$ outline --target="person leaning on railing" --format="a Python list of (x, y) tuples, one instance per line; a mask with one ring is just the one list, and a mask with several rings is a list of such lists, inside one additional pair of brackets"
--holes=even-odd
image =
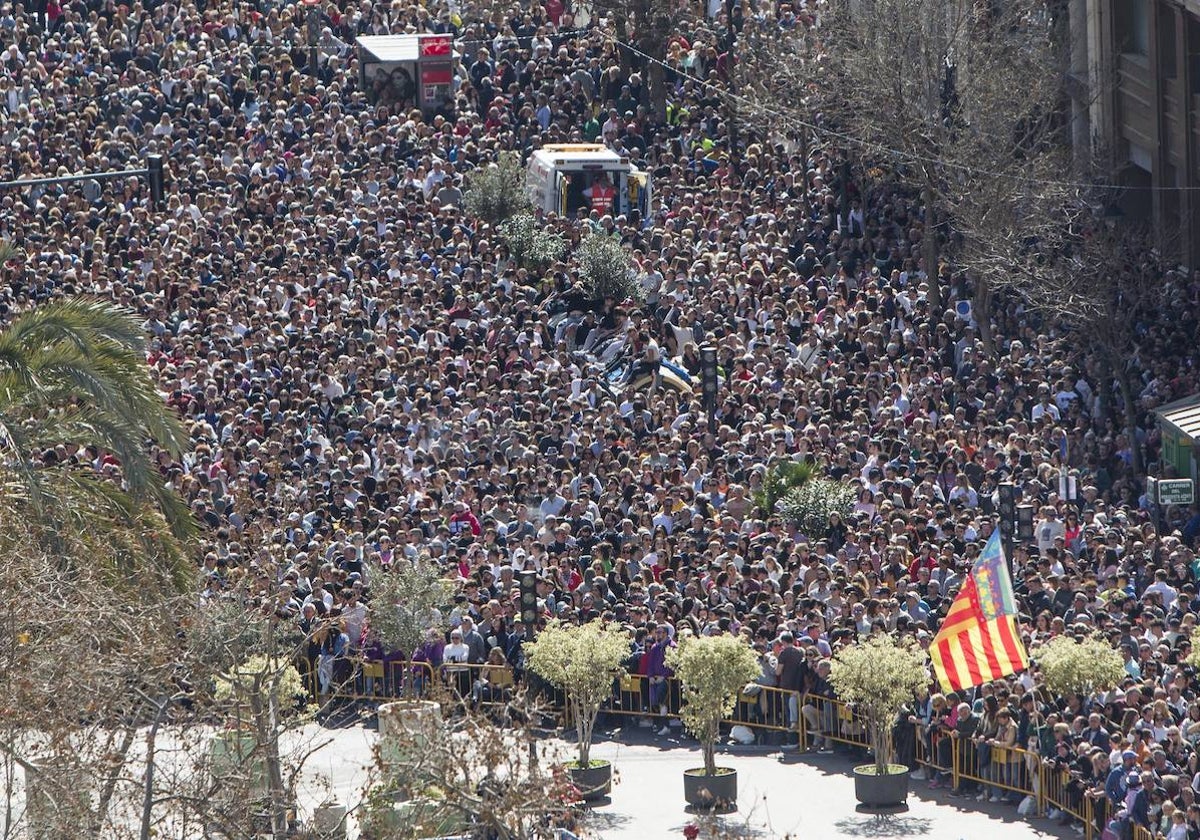
[(1022, 758), (1016, 751), (1018, 730), (1010, 709), (1006, 707), (1000, 709), (997, 715), (997, 733), (990, 743), (993, 748), (994, 779), (1000, 786), (992, 787), (991, 802), (1003, 802), (1012, 796), (1013, 792), (1005, 789), (1016, 787), (1016, 774)]
[(1107, 825), (1107, 818), (1110, 811), (1108, 797), (1105, 791), (1105, 785), (1111, 771), (1111, 761), (1109, 755), (1102, 750), (1098, 750), (1092, 753), (1093, 774), (1088, 780), (1082, 796), (1091, 803), (1093, 829), (1100, 831)]
[[(964, 702), (957, 705), (957, 715), (954, 727), (945, 738), (939, 742), (936, 763), (943, 782), (948, 782), (947, 776), (952, 773), (955, 749), (962, 755), (968, 749), (980, 723), (979, 717), (974, 714), (970, 704)], [(967, 777), (960, 777), (959, 786), (951, 790), (952, 795), (961, 796), (973, 789), (973, 783)]]
[(939, 778), (939, 771), (947, 771), (951, 766), (940, 761), (943, 751), (942, 743), (954, 728), (957, 721), (957, 694), (951, 693), (948, 697), (938, 693), (930, 698), (931, 709), (930, 720), (926, 726), (925, 734), (927, 754), (934, 758), (937, 767), (930, 782), (930, 787), (939, 787), (944, 780)]
[[(992, 742), (998, 730), (998, 720), (999, 702), (994, 695), (988, 695), (984, 699), (980, 721), (972, 740), (975, 746), (974, 761), (973, 767), (968, 764), (967, 771), (986, 782), (992, 778)], [(985, 786), (977, 797), (981, 801), (988, 798), (989, 792)]]

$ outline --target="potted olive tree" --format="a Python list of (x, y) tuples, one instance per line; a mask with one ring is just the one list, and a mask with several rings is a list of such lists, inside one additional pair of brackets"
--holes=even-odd
[(910, 639), (898, 641), (884, 634), (878, 634), (838, 652), (832, 662), (830, 679), (839, 699), (849, 703), (867, 727), (874, 763), (853, 768), (857, 801), (868, 807), (885, 807), (905, 804), (908, 792), (909, 767), (891, 762), (893, 724), (902, 707), (929, 684), (926, 654)]
[(590, 754), (595, 723), (602, 703), (613, 695), (614, 680), (622, 673), (622, 663), (630, 654), (630, 642), (625, 632), (616, 625), (593, 621), (580, 625), (552, 622), (531, 642), (525, 642), (523, 648), (527, 668), (564, 692), (577, 732), (578, 756), (576, 761), (566, 764), (570, 777), (584, 799), (600, 798), (611, 792), (612, 767), (610, 762), (591, 759)]
[[(1058, 696), (1078, 695), (1085, 700), (1095, 692), (1107, 690), (1121, 683), (1128, 675), (1121, 655), (1105, 638), (1097, 636), (1088, 637), (1078, 641), (1072, 636), (1057, 636), (1034, 651), (1044, 687)], [(1189, 664), (1198, 664), (1189, 658)]]
[(700, 741), (704, 760), (704, 767), (684, 771), (685, 801), (695, 808), (709, 810), (731, 810), (737, 807), (737, 775), (734, 769), (716, 767), (715, 750), (721, 721), (732, 713), (740, 690), (762, 672), (757, 657), (752, 649), (740, 638), (728, 635), (686, 638), (678, 648), (670, 650), (666, 661), (682, 684), (682, 720), (686, 729)]

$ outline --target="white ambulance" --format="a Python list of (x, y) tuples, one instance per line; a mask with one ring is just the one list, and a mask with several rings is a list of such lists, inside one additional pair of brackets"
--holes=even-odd
[(624, 157), (600, 144), (551, 144), (533, 152), (527, 171), (527, 189), (537, 211), (576, 218), (582, 210), (588, 213), (594, 208), (602, 215), (629, 217), (636, 210), (642, 225), (649, 224), (651, 212), (651, 179), (649, 173), (640, 170)]

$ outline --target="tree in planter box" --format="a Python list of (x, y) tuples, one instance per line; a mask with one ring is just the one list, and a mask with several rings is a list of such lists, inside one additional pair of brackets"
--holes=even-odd
[(926, 667), (927, 655), (910, 639), (897, 641), (885, 634), (878, 634), (838, 652), (832, 662), (830, 679), (839, 699), (849, 703), (866, 724), (873, 752), (875, 775), (888, 775), (892, 749), (892, 725), (901, 708), (930, 683)]
[(630, 655), (630, 642), (625, 632), (616, 625), (593, 621), (578, 626), (556, 621), (548, 625), (534, 641), (523, 644), (527, 668), (564, 691), (577, 728), (578, 755), (577, 764), (581, 770), (590, 766), (590, 750), (595, 722), (603, 702), (612, 696), (614, 680), (623, 672), (622, 663)]
[(742, 639), (727, 634), (686, 639), (667, 653), (667, 663), (682, 684), (682, 700), (681, 717), (686, 730), (700, 741), (703, 753), (705, 776), (716, 776), (715, 749), (721, 721), (732, 713), (740, 690), (762, 672), (756, 654)]
[(1128, 676), (1121, 656), (1105, 638), (1093, 636), (1077, 641), (1071, 636), (1058, 636), (1040, 647), (1034, 653), (1045, 687), (1055, 694), (1065, 696), (1075, 694), (1085, 698), (1094, 692), (1106, 690), (1118, 685)]

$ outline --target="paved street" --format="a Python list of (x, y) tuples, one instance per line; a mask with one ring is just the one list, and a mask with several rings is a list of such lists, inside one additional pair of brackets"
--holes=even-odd
[[(758, 751), (721, 757), (720, 764), (739, 770), (739, 812), (720, 821), (732, 837), (792, 838), (814, 840), (825, 838), (927, 838), (931, 840), (970, 840), (1002, 836), (1008, 840), (1076, 836), (1041, 819), (1029, 822), (1017, 817), (1015, 808), (975, 803), (951, 799), (941, 791), (935, 798), (924, 782), (914, 782), (908, 813), (884, 818), (856, 812), (852, 779), (847, 775), (853, 763), (843, 756), (798, 756)], [(609, 804), (596, 809), (598, 836), (607, 840), (682, 837), (682, 827), (695, 818), (684, 812), (682, 770), (697, 766), (700, 754), (693, 744), (681, 745), (674, 736), (658, 744), (627, 746), (609, 742), (598, 745), (592, 755), (615, 760), (621, 777)]]
[[(849, 771), (852, 761), (842, 756), (795, 756), (753, 747), (720, 757), (720, 764), (739, 770), (739, 813), (718, 820), (728, 838), (793, 838), (799, 840), (846, 838), (915, 838), (919, 840), (972, 840), (1004, 836), (1005, 840), (1077, 836), (1042, 819), (1027, 821), (1016, 816), (1015, 808), (951, 799), (942, 791), (930, 791), (924, 782), (914, 782), (908, 813), (885, 818), (857, 813)], [(683, 826), (696, 819), (684, 811), (682, 771), (698, 765), (700, 757), (694, 742), (682, 743), (677, 733), (659, 740), (639, 729), (622, 733), (623, 743), (601, 739), (593, 749), (593, 757), (614, 760), (619, 777), (610, 801), (595, 808), (591, 835), (602, 840), (656, 840), (682, 837)], [(375, 732), (358, 727), (339, 730), (317, 730), (314, 726), (304, 737), (331, 740), (310, 762), (305, 799), (309, 805), (325, 797), (327, 779), (340, 802), (355, 803), (361, 794)]]

